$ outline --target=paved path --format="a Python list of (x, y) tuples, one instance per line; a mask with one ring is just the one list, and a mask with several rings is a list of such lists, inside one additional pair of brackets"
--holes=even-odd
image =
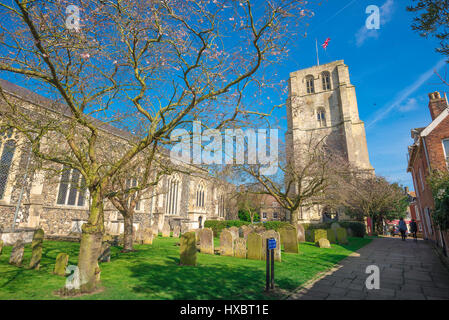
[[(429, 299), (449, 299), (449, 272), (444, 266), (430, 244), (422, 240), (415, 242), (410, 239), (404, 242), (397, 238), (378, 238), (355, 253), (341, 261), (337, 267), (333, 269), (315, 282), (297, 290), (289, 299), (312, 300), (335, 300), (388, 299), (420, 300)], [(380, 270), (380, 289), (367, 290), (365, 282), (369, 274), (365, 273), (368, 265), (377, 265)]]

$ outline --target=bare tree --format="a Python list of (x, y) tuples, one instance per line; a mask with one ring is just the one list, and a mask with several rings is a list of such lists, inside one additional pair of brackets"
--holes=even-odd
[(338, 156), (328, 151), (324, 142), (326, 137), (318, 138), (309, 136), (307, 140), (299, 144), (298, 142), (299, 157), (288, 156), (284, 153), (280, 158), (279, 171), (274, 175), (267, 175), (262, 173), (262, 166), (258, 165), (245, 166), (241, 168), (255, 179), (256, 183), (263, 187), (259, 194), (268, 194), (274, 197), (281, 207), (288, 211), (290, 215), (290, 220), (292, 224), (296, 224), (300, 217), (300, 212), (301, 208), (307, 208), (319, 204), (326, 204), (329, 199), (326, 195), (335, 181), (335, 175), (340, 169), (337, 164), (341, 163)]
[(366, 217), (371, 217), (373, 224), (373, 231), (383, 232), (382, 227), (385, 220), (390, 220), (405, 216), (408, 204), (407, 196), (404, 192), (402, 187), (395, 183), (389, 183), (385, 178), (377, 176), (364, 174), (353, 170), (352, 174), (346, 176), (346, 179), (342, 180), (339, 184), (340, 203), (347, 208), (349, 214), (357, 219), (362, 220)]
[[(263, 66), (282, 56), (288, 42), (288, 32), (296, 22), (307, 16), (305, 6), (309, 2), (292, 0), (266, 1), (253, 5), (252, 1), (160, 0), (100, 1), (87, 0), (73, 1), (82, 16), (79, 20), (75, 13), (67, 16), (66, 11), (69, 3), (65, 1), (46, 2), (21, 0), (13, 0), (10, 4), (0, 3), (0, 19), (8, 22), (0, 25), (0, 71), (20, 76), (41, 92), (45, 91), (59, 102), (51, 111), (41, 107), (26, 111), (21, 108), (22, 104), (3, 92), (2, 97), (6, 102), (2, 112), (2, 121), (19, 132), (30, 141), (34, 155), (40, 159), (78, 170), (84, 179), (90, 195), (89, 219), (83, 226), (78, 264), (83, 292), (94, 291), (99, 280), (98, 258), (104, 226), (103, 203), (110, 180), (142, 152), (157, 143), (162, 145), (170, 142), (170, 134), (175, 128), (187, 125), (192, 119), (199, 119), (213, 127), (221, 128), (236, 121), (242, 113), (248, 114), (240, 103), (243, 90), (253, 83), (257, 83), (257, 71)], [(139, 135), (116, 134), (123, 140), (119, 149), (108, 150), (107, 136), (104, 132), (105, 122)], [(48, 141), (58, 141), (52, 146)]]

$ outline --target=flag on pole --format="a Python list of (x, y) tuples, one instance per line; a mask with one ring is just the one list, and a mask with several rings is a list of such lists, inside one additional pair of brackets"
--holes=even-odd
[(328, 37), (322, 45), (323, 49), (326, 49), (328, 46), (331, 39), (329, 38)]

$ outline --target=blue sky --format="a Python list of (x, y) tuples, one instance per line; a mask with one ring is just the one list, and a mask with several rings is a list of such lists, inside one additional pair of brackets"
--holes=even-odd
[[(328, 0), (320, 6), (316, 6), (315, 15), (310, 21), (306, 37), (296, 41), (287, 59), (278, 69), (279, 76), (287, 80), (290, 72), (316, 65), (315, 38), (320, 45), (328, 37), (332, 38), (326, 51), (319, 47), (320, 64), (342, 59), (349, 67), (352, 85), (355, 84), (360, 117), (365, 123), (370, 160), (378, 175), (384, 176), (390, 181), (399, 183), (414, 189), (410, 174), (406, 172), (406, 162), (407, 146), (411, 144), (410, 129), (427, 126), (431, 121), (428, 109), (428, 93), (433, 91), (448, 92), (448, 87), (442, 84), (433, 71), (436, 67), (443, 75), (446, 68), (444, 57), (433, 50), (438, 44), (436, 40), (423, 38), (410, 29), (413, 15), (404, 8), (413, 2), (410, 0)], [(367, 5), (378, 5), (381, 9), (381, 24), (379, 30), (366, 32), (364, 26), (368, 16), (365, 12)], [(285, 108), (277, 111), (276, 116), (281, 118), (281, 128), (286, 131)]]

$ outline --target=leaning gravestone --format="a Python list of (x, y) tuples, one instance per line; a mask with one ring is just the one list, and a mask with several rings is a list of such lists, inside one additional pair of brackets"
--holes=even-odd
[(143, 232), (142, 228), (138, 228), (140, 229), (134, 231), (134, 242), (137, 244), (143, 244), (144, 238), (145, 238), (144, 231)]
[(187, 232), (182, 235), (180, 239), (180, 265), (186, 265), (195, 266), (197, 257), (196, 240), (195, 232)]
[(199, 231), (198, 234), (200, 245), (200, 252), (206, 254), (214, 254), (214, 243), (213, 230), (209, 228), (204, 228)]
[(284, 251), (288, 253), (299, 253), (298, 244), (298, 240), (297, 231), (295, 227), (291, 225), (289, 225), (281, 228), (279, 233), (280, 233), (281, 244), (284, 246)]
[(9, 261), (9, 264), (14, 265), (18, 267), (21, 266), (23, 258), (24, 250), (24, 243), (22, 239), (20, 239), (16, 241), (12, 249)]
[(247, 244), (247, 258), (249, 259), (258, 260), (262, 260), (262, 236), (257, 233), (253, 232), (248, 235)]
[(233, 256), (234, 254), (234, 239), (233, 234), (229, 231), (225, 229), (221, 231), (220, 238), (220, 255), (225, 256)]
[(262, 246), (262, 254), (264, 261), (266, 258), (266, 245), (267, 239), (275, 238), (276, 242), (276, 247), (274, 250), (274, 259), (277, 261), (281, 262), (281, 245), (280, 234), (277, 232), (273, 230), (268, 230), (262, 234), (262, 241), (263, 239)]
[(326, 230), (327, 232), (327, 239), (328, 239), (330, 243), (334, 243), (335, 244), (337, 240), (336, 239), (336, 235), (334, 230), (332, 229), (328, 229)]
[(247, 256), (246, 239), (242, 238), (237, 238), (236, 240), (235, 238), (234, 249), (234, 256), (238, 258), (241, 258), (246, 259)]
[(179, 238), (180, 234), (180, 227), (181, 226), (178, 225), (174, 226), (173, 231), (173, 237)]
[(246, 239), (247, 239), (248, 235), (248, 234), (252, 232), (252, 228), (251, 228), (246, 225), (244, 225), (239, 228), (239, 237)]
[(143, 236), (143, 244), (152, 244), (153, 240), (153, 229), (151, 228), (145, 228)]
[(101, 249), (101, 252), (98, 259), (99, 262), (110, 262), (111, 254), (110, 248), (110, 244), (106, 242), (103, 242)]
[(60, 276), (65, 276), (65, 273), (69, 258), (69, 255), (65, 253), (59, 253), (56, 258), (55, 266), (54, 269), (53, 273)]
[(162, 237), (170, 237), (170, 226), (168, 221), (165, 221), (162, 229)]
[(316, 245), (320, 247), (321, 248), (331, 248), (329, 240), (324, 238), (320, 238), (322, 239), (319, 239)]
[(234, 240), (238, 238), (239, 238), (239, 229), (237, 227), (233, 226), (227, 229), (227, 230), (231, 232), (232, 235)]
[(0, 241), (0, 256), (2, 253), (4, 243), (1, 239)]
[(305, 231), (303, 226), (301, 225), (303, 224), (297, 223), (296, 228), (297, 228), (298, 242), (304, 242), (306, 241), (305, 236)]
[(337, 233), (337, 240), (339, 244), (346, 244), (348, 243), (347, 238), (347, 232), (345, 228), (338, 228), (336, 229)]
[(309, 237), (307, 240), (310, 242), (316, 243), (319, 239), (323, 238), (327, 238), (327, 233), (326, 229), (311, 229), (313, 230), (308, 230), (309, 234), (308, 232)]
[(42, 248), (44, 237), (44, 231), (41, 229), (39, 229), (35, 231), (32, 242), (31, 246), (32, 250), (32, 254), (29, 267), (30, 269), (34, 269), (39, 270), (41, 258), (42, 256)]

